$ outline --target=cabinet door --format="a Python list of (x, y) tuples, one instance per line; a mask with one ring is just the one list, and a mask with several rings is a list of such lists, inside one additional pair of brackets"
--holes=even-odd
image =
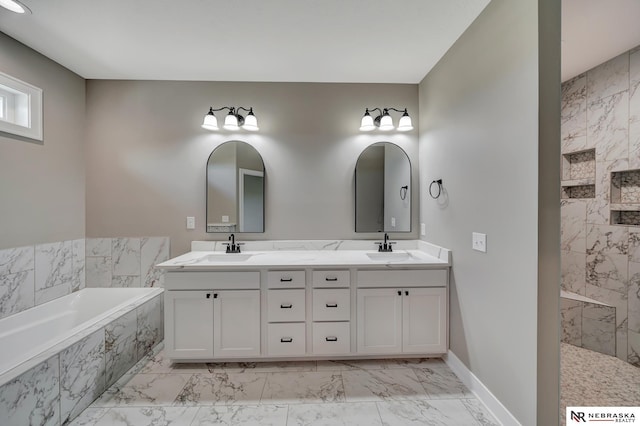
[(402, 350), (406, 353), (436, 353), (440, 354), (446, 352), (446, 317), (447, 313), (446, 294), (446, 288), (404, 288), (403, 293), (403, 341)]
[(236, 356), (255, 356), (260, 355), (260, 290), (239, 290), (237, 291), (216, 291), (214, 295), (214, 356), (220, 358)]
[(377, 354), (400, 353), (402, 349), (402, 298), (400, 289), (358, 289), (357, 294), (357, 347), (359, 353), (368, 354)]
[(214, 308), (212, 291), (165, 291), (165, 352), (168, 358), (180, 359), (197, 358), (211, 358), (213, 354), (213, 312)]

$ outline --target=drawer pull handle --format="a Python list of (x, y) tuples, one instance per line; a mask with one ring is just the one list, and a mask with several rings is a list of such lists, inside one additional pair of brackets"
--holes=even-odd
[(293, 342), (293, 338), (289, 337), (285, 338), (282, 338), (280, 339), (281, 343), (291, 343)]
[(290, 309), (292, 308), (292, 304), (281, 304), (280, 308), (283, 309)]
[(291, 282), (294, 280), (291, 278), (280, 278), (280, 282)]
[(326, 307), (329, 308), (337, 308), (338, 306), (338, 304), (336, 303), (326, 303)]
[(334, 336), (329, 336), (331, 337), (327, 337), (324, 339), (328, 342), (335, 342), (339, 339), (338, 338)]
[(325, 281), (332, 282), (338, 281), (338, 278), (336, 277), (327, 277), (326, 276)]

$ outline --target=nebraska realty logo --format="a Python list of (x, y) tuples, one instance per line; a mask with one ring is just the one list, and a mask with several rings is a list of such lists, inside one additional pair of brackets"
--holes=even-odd
[(636, 419), (640, 419), (640, 407), (566, 407), (566, 425), (572, 425), (586, 423), (596, 422), (600, 423), (604, 422), (613, 423), (636, 423)]

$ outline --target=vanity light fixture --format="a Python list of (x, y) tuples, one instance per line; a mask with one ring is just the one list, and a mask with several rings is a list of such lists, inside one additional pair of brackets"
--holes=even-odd
[(0, 7), (2, 7), (10, 11), (20, 14), (31, 13), (30, 9), (21, 3), (15, 0), (0, 0)]
[[(236, 131), (241, 128), (250, 131), (258, 131), (259, 129), (256, 116), (254, 115), (252, 107), (248, 108), (242, 107), (223, 107), (216, 109), (210, 107), (209, 112), (205, 115), (202, 127), (211, 131), (219, 130), (217, 119), (214, 112), (225, 110), (229, 110), (225, 119), (223, 127), (225, 130)], [(249, 113), (245, 117), (240, 114), (241, 109)]]
[[(389, 131), (394, 129), (393, 119), (389, 113), (391, 111), (403, 113), (400, 119), (396, 130), (402, 132), (409, 131), (413, 129), (411, 118), (408, 113), (406, 107), (404, 110), (388, 107), (386, 108), (366, 108), (365, 113), (361, 121), (360, 131), (371, 131), (377, 128), (382, 131)], [(373, 118), (369, 112), (379, 111), (379, 115)]]

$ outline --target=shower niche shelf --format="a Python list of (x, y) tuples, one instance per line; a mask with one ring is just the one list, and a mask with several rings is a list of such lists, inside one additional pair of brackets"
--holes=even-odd
[(640, 226), (640, 170), (628, 170), (624, 171), (611, 172), (611, 201), (610, 205), (611, 217), (611, 224), (615, 224), (631, 226)]
[(561, 183), (562, 189), (562, 198), (566, 199), (569, 198), (586, 199), (595, 198), (595, 149), (588, 150), (564, 154), (562, 157), (562, 179)]

